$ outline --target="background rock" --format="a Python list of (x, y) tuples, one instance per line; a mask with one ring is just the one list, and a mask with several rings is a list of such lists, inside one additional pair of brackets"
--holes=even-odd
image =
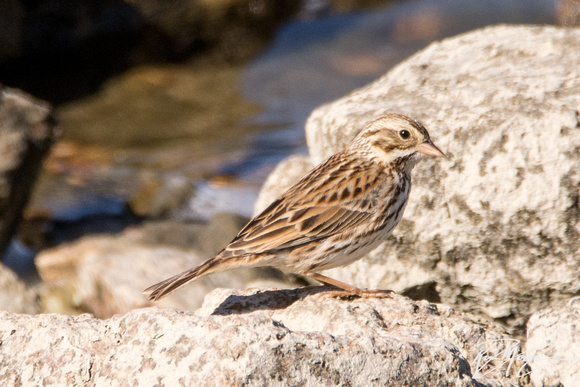
[(17, 227), (22, 215), (22, 211), (27, 202), (43, 158), (49, 149), (57, 133), (57, 122), (49, 105), (14, 89), (5, 88), (0, 85), (0, 259), (4, 253)]
[(153, 305), (184, 310), (194, 310), (201, 305), (205, 294), (217, 287), (242, 288), (257, 286), (289, 287), (280, 272), (266, 268), (250, 269), (223, 273), (199, 279), (169, 297), (153, 304), (141, 293), (144, 289), (162, 280), (199, 264), (216, 253), (227, 244), (244, 224), (242, 218), (222, 213), (214, 217), (208, 225), (188, 224), (173, 222), (153, 222), (131, 228), (117, 235), (104, 235), (85, 237), (77, 241), (41, 252), (35, 260), (40, 276), (48, 284), (43, 295), (44, 312), (53, 313), (78, 314), (82, 312), (89, 312), (100, 318), (107, 318), (115, 314), (125, 313), (132, 309)]
[[(0, 365), (4, 371), (0, 377), (0, 383), (7, 385), (18, 383), (33, 385), (45, 384), (107, 385), (131, 381), (140, 385), (148, 385), (152, 382), (169, 385), (261, 385), (281, 383), (293, 385), (363, 385), (371, 381), (383, 385), (441, 385), (474, 386), (472, 363), (479, 344), (505, 337), (496, 327), (470, 321), (474, 318), (425, 302), (415, 303), (395, 294), (394, 298), (342, 300), (318, 293), (320, 289), (307, 288), (298, 290), (270, 291), (259, 293), (219, 290), (208, 295), (203, 309), (194, 314), (160, 309), (137, 310), (103, 321), (85, 315), (77, 317), (53, 315), (27, 316), (0, 312)], [(516, 379), (506, 379), (500, 371), (476, 380), (485, 386), (516, 385)]]
[(177, 0), (170, 2), (151, 0), (122, 1), (116, 0), (102, 2), (80, 1), (73, 3), (61, 0), (48, 3), (14, 0), (0, 4), (0, 42), (4, 43), (0, 49), (0, 68), (4, 77), (3, 81), (27, 90), (55, 103), (93, 91), (106, 78), (136, 64), (154, 61), (167, 61), (183, 59), (195, 52), (206, 52), (219, 62), (237, 61), (249, 59), (265, 46), (279, 24), (297, 12), (301, 2), (265, 0), (258, 2), (247, 0), (228, 0), (210, 1)]
[[(521, 335), (529, 314), (580, 292), (579, 236), (580, 232), (579, 192), (580, 188), (580, 76), (576, 70), (580, 59), (580, 30), (549, 27), (497, 26), (480, 30), (435, 43), (412, 57), (369, 86), (314, 111), (308, 121), (306, 131), (310, 154), (314, 165), (347, 145), (367, 122), (387, 112), (399, 112), (418, 119), (428, 128), (436, 144), (450, 156), (450, 160), (426, 160), (418, 165), (413, 174), (413, 190), (403, 220), (388, 241), (364, 259), (344, 268), (335, 269), (326, 274), (361, 287), (393, 289), (418, 298), (439, 300), (470, 312), (486, 315), (505, 323)], [(261, 196), (275, 197), (282, 191), (270, 180), (270, 192)], [(285, 168), (279, 175), (292, 174)]]
[(95, 91), (108, 78), (138, 64), (181, 61), (193, 55), (202, 56), (204, 61), (223, 63), (241, 62), (250, 59), (266, 46), (280, 25), (298, 13), (304, 13), (307, 18), (310, 8), (340, 12), (388, 3), (392, 0), (323, 1), (312, 6), (311, 2), (288, 0), (174, 0), (170, 2), (155, 0), (140, 0), (80, 1), (54, 0), (50, 2), (11, 0), (0, 3), (0, 72), (3, 76), (3, 82), (18, 87), (56, 104), (74, 99)]
[(556, 0), (556, 13), (559, 26), (560, 25), (569, 27), (574, 26), (580, 26), (580, 0)]
[(525, 355), (529, 358), (532, 369), (531, 380), (535, 386), (554, 386), (558, 385), (569, 386), (575, 386), (580, 377), (580, 298), (576, 297), (570, 300), (564, 307), (545, 310), (532, 315), (528, 323), (526, 350)]
[(35, 314), (40, 312), (40, 307), (39, 296), (37, 291), (25, 285), (17, 276), (17, 275), (4, 265), (0, 264), (0, 310), (15, 313)]

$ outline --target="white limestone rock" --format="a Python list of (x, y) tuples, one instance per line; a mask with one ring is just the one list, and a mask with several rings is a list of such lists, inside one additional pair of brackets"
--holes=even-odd
[[(450, 156), (449, 160), (424, 160), (414, 169), (411, 195), (403, 220), (386, 243), (363, 259), (347, 267), (331, 270), (325, 274), (361, 287), (389, 289), (450, 304), (463, 310), (485, 315), (506, 323), (521, 334), (529, 314), (580, 292), (580, 64), (580, 30), (552, 27), (524, 26), (496, 26), (486, 28), (435, 43), (403, 62), (377, 81), (343, 98), (315, 110), (307, 122), (306, 132), (312, 163), (316, 164), (348, 144), (367, 122), (387, 112), (399, 112), (415, 118), (427, 127), (435, 143)], [(280, 193), (274, 181), (270, 181), (271, 193), (262, 196), (274, 197)]]
[[(104, 321), (88, 316), (39, 315), (35, 316), (0, 313), (0, 366), (5, 372), (0, 373), (0, 385), (165, 385), (367, 385), (372, 382), (378, 385), (439, 385), (474, 386), (472, 363), (481, 344), (505, 337), (499, 329), (443, 307), (425, 302), (413, 302), (397, 294), (391, 298), (343, 300), (331, 297), (312, 287), (307, 289), (262, 291), (258, 294), (220, 289), (209, 294), (202, 309), (195, 313), (153, 308), (137, 310)], [(480, 373), (477, 381), (480, 386), (517, 386), (517, 379), (504, 377), (500, 371), (484, 376)]]

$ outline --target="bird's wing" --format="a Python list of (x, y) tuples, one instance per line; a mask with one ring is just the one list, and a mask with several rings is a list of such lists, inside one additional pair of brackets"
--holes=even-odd
[(233, 241), (224, 250), (221, 256), (235, 256), (270, 252), (293, 247), (349, 230), (365, 222), (375, 213), (377, 204), (370, 193), (379, 183), (381, 172), (375, 164), (345, 163), (344, 155), (338, 154), (313, 170), (261, 213), (249, 222)]

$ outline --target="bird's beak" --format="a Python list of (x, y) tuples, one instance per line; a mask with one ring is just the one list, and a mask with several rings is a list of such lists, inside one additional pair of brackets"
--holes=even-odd
[(419, 152), (428, 156), (442, 157), (446, 157), (444, 153), (436, 146), (429, 140), (417, 146), (417, 149)]

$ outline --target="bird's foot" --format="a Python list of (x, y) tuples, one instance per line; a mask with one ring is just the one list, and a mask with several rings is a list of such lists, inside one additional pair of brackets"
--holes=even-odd
[(321, 293), (320, 296), (323, 297), (327, 297), (338, 298), (344, 300), (350, 300), (358, 298), (392, 298), (392, 293), (395, 293), (391, 290), (378, 290), (358, 289), (357, 287), (358, 291), (347, 290), (339, 289), (330, 289)]
[(335, 290), (331, 289), (322, 293), (321, 296), (331, 297), (343, 299), (366, 298), (391, 298), (392, 290), (374, 290), (362, 289), (331, 278), (317, 273), (308, 273), (307, 276), (325, 284), (338, 288)]

